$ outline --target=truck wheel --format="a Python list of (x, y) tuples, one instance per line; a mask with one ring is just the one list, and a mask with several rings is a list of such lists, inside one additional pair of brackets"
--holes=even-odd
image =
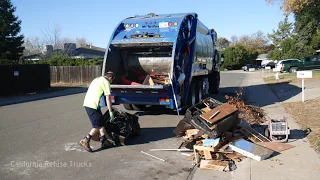
[(190, 86), (190, 89), (188, 95), (188, 99), (187, 103), (188, 101), (187, 106), (189, 107), (194, 106), (198, 101), (198, 97), (196, 93), (196, 85), (193, 81)]
[(298, 68), (296, 67), (291, 67), (289, 70), (290, 73), (294, 73), (297, 72)]
[(127, 110), (133, 110), (133, 108), (131, 104), (123, 104), (124, 108)]
[(146, 105), (138, 105), (132, 104), (133, 110), (140, 111), (144, 111), (146, 107)]
[(203, 98), (205, 87), (204, 88), (205, 84), (204, 86), (204, 81), (200, 79), (197, 84), (197, 90), (196, 94), (198, 94), (198, 101), (196, 102), (200, 102)]

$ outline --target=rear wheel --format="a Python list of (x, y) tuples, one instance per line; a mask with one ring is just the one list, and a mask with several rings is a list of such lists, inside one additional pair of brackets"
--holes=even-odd
[(131, 104), (123, 104), (124, 108), (127, 110), (133, 110), (133, 108)]
[(290, 73), (296, 73), (298, 69), (297, 67), (291, 67), (289, 70)]

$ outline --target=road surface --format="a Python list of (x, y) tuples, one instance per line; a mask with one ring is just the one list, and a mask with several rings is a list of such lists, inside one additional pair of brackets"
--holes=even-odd
[[(85, 111), (82, 105), (85, 93), (76, 94), (19, 103), (0, 107), (0, 140), (1, 144), (0, 165), (0, 175), (1, 179), (30, 179), (34, 180), (45, 179), (97, 179), (120, 180), (149, 179), (153, 180), (172, 179), (180, 180), (189, 178), (194, 166), (192, 161), (187, 161), (187, 157), (178, 152), (150, 152), (149, 149), (156, 148), (178, 148), (183, 140), (174, 137), (173, 130), (179, 121), (176, 114), (172, 113), (166, 113), (144, 114), (140, 116), (139, 120), (142, 130), (140, 136), (130, 140), (128, 145), (109, 149), (92, 153), (85, 152), (78, 144), (79, 140), (85, 136), (90, 131), (90, 124)], [(234, 72), (230, 73), (222, 73), (221, 88), (221, 94), (215, 97), (222, 99), (225, 94), (233, 94), (235, 89), (238, 87), (246, 76), (244, 72)], [(165, 162), (159, 160), (141, 153), (143, 151), (165, 160)], [(99, 148), (99, 144), (93, 141), (91, 145), (95, 149)]]

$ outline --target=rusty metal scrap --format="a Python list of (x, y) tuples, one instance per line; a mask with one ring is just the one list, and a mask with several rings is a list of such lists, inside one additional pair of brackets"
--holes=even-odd
[(228, 101), (229, 104), (236, 106), (239, 110), (240, 111), (238, 116), (239, 118), (247, 120), (249, 124), (260, 124), (266, 122), (266, 120), (264, 110), (258, 107), (247, 105), (245, 103), (241, 98), (241, 97), (243, 93), (243, 88), (240, 88), (239, 91), (240, 92), (236, 91), (236, 96), (234, 97), (226, 95), (225, 97)]

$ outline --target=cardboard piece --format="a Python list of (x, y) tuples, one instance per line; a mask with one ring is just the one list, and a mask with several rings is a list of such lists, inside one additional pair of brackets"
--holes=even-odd
[(264, 160), (270, 157), (274, 152), (274, 151), (261, 146), (250, 142), (245, 140), (239, 140), (229, 144), (229, 146), (232, 150), (237, 152), (248, 157), (258, 161)]

